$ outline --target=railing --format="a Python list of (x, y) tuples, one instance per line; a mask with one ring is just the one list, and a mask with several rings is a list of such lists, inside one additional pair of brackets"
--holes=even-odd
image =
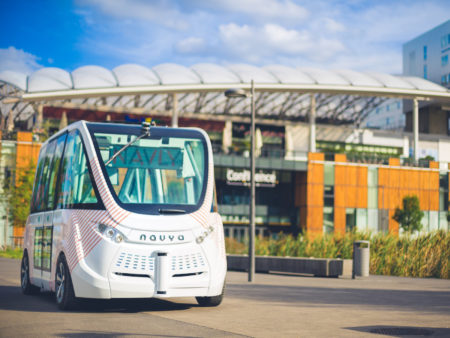
[[(286, 151), (283, 149), (263, 149), (265, 148), (258, 150), (257, 149), (255, 154), (257, 158), (273, 158), (291, 160), (303, 160), (303, 161), (307, 159), (307, 151)], [(228, 149), (224, 150), (222, 146), (215, 144), (212, 145), (214, 155), (238, 156), (241, 157), (250, 158), (250, 150), (246, 147), (229, 147)]]
[[(347, 162), (380, 165), (389, 165), (389, 158), (400, 158), (400, 165), (414, 167), (429, 168), (429, 166), (431, 159), (423, 158), (416, 161), (412, 158), (406, 158), (391, 154), (367, 153), (362, 153), (348, 152), (350, 153), (345, 153)], [(307, 151), (286, 151), (283, 149), (263, 149), (265, 148), (256, 151), (256, 158), (264, 158), (281, 159), (295, 161), (307, 161)], [(234, 146), (224, 150), (221, 145), (213, 144), (213, 153), (216, 155), (220, 155), (244, 158), (250, 158), (250, 150), (246, 147), (242, 147)], [(335, 155), (340, 153), (325, 152), (325, 161), (334, 161)]]

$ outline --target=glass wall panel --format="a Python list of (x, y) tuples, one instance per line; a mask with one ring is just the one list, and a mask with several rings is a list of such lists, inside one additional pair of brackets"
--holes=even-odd
[(368, 209), (368, 230), (375, 233), (378, 231), (378, 209)]
[(375, 167), (369, 167), (368, 170), (368, 186), (371, 187), (376, 187), (378, 184), (378, 174), (377, 170), (379, 170)]
[(429, 214), (429, 231), (434, 231), (438, 230), (439, 226), (439, 212), (437, 211), (430, 211)]
[(424, 211), (424, 216), (421, 221), (422, 225), (422, 231), (430, 231), (429, 226), (429, 211)]
[(439, 229), (447, 231), (448, 227), (447, 213), (446, 211), (442, 211), (440, 212), (439, 213)]
[(324, 207), (323, 210), (323, 232), (326, 233), (333, 233), (334, 231), (334, 208), (332, 207)]
[(368, 167), (368, 208), (373, 209), (377, 209), (378, 207), (378, 181), (377, 168)]
[(368, 219), (368, 213), (367, 209), (358, 208), (357, 210), (356, 208), (356, 226), (358, 231), (367, 231)]
[(334, 165), (330, 164), (324, 164), (324, 185), (334, 185), (335, 179)]

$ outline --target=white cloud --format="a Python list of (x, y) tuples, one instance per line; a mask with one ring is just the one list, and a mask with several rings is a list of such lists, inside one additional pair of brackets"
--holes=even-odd
[(322, 68), (346, 68), (358, 70), (372, 70), (397, 73), (401, 72), (401, 48), (402, 44), (448, 19), (450, 4), (449, 0), (412, 0), (408, 2), (387, 0), (373, 2), (365, 0), (330, 0), (326, 1), (280, 0), (128, 0), (75, 0), (82, 5), (75, 11), (84, 18), (89, 27), (84, 36), (78, 41), (81, 50), (107, 60), (114, 59), (114, 64), (134, 62), (150, 66), (165, 62), (178, 62), (185, 65), (200, 62), (226, 63), (245, 62), (261, 65), (273, 63), (279, 63), (291, 66), (312, 66)]
[(22, 72), (28, 74), (42, 67), (38, 62), (39, 58), (31, 53), (28, 53), (20, 49), (16, 49), (16, 48), (12, 46), (5, 49), (0, 49), (0, 71), (7, 70)]
[(178, 42), (175, 47), (178, 52), (184, 54), (190, 54), (197, 53), (201, 52), (205, 50), (206, 44), (205, 40), (203, 38), (195, 37), (189, 37)]
[(306, 30), (301, 30), (287, 29), (279, 25), (271, 24), (267, 24), (261, 27), (256, 27), (245, 25), (240, 26), (234, 23), (219, 26), (219, 36), (229, 54), (241, 57), (247, 61), (256, 62), (270, 63), (272, 58), (278, 58), (282, 56), (289, 56), (296, 59), (301, 58), (306, 58), (312, 60), (326, 60), (335, 55), (345, 50), (344, 45), (339, 41), (320, 36), (315, 36)]
[[(163, 26), (175, 29), (182, 30), (187, 28), (188, 24), (183, 14), (173, 5), (166, 1), (126, 0), (79, 0), (79, 3), (96, 7), (104, 14), (118, 18), (123, 18), (144, 20), (156, 23)], [(82, 10), (78, 12), (91, 20), (89, 13)]]
[(340, 23), (330, 18), (324, 18), (323, 21), (324, 27), (328, 32), (333, 33), (338, 33), (343, 32), (346, 30), (343, 24)]
[(200, 7), (214, 9), (220, 11), (225, 11), (231, 13), (243, 14), (254, 19), (261, 20), (265, 20), (286, 21), (299, 23), (309, 16), (309, 11), (305, 8), (289, 0), (278, 1), (280, 0), (217, 0), (213, 1), (207, 0), (192, 1)]

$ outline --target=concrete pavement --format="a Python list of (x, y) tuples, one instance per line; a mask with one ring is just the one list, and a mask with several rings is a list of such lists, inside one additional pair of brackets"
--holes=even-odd
[(19, 261), (0, 258), (0, 337), (28, 336), (93, 337), (147, 336), (166, 337), (233, 337), (246, 336), (269, 337), (379, 337), (383, 335), (396, 337), (417, 334), (436, 336), (450, 336), (450, 280), (404, 278), (375, 276), (358, 280), (267, 274), (257, 274), (254, 284), (247, 283), (247, 274), (239, 272), (229, 272), (227, 278), (227, 289), (224, 302), (218, 308), (199, 308), (193, 297), (174, 300), (122, 300), (85, 302), (76, 312), (62, 312), (57, 309), (51, 293), (34, 296), (23, 296), (19, 287)]

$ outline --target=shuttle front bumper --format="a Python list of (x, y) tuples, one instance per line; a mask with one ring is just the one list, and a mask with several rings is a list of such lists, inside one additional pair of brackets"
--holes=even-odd
[[(115, 250), (111, 250), (111, 244), (100, 245), (85, 259), (80, 262), (71, 273), (76, 297), (89, 298), (156, 298), (204, 296), (215, 296), (221, 294), (226, 272), (226, 264), (215, 264), (207, 260), (204, 250), (200, 245), (193, 243), (161, 247), (145, 245), (123, 243), (123, 245), (114, 245)], [(98, 261), (94, 257), (101, 257), (104, 269), (103, 275), (95, 272), (99, 270)]]

